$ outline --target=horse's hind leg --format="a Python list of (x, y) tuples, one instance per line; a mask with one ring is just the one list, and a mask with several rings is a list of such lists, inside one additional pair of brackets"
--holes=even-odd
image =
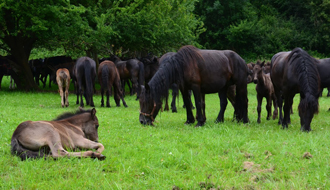
[(111, 86), (107, 88), (106, 91), (106, 96), (107, 98), (106, 103), (106, 107), (111, 107), (110, 104), (109, 99), (110, 93), (110, 89), (113, 87)]
[(104, 89), (105, 88), (101, 87), (101, 107), (104, 107)]
[(65, 94), (65, 106), (68, 107), (69, 105), (68, 99), (69, 91), (70, 81), (69, 79), (66, 83)]
[(227, 89), (226, 89), (222, 90), (222, 91), (218, 93), (218, 95), (220, 99), (220, 111), (216, 120), (216, 122), (223, 122), (224, 120), (224, 116), (225, 110), (227, 106), (228, 102), (227, 97)]

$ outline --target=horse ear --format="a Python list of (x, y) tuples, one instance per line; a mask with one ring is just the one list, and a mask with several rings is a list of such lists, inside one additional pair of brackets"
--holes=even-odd
[(264, 66), (265, 60), (259, 65), (262, 67)]
[(94, 107), (91, 111), (91, 114), (94, 121), (96, 117), (96, 115), (95, 117), (96, 113), (96, 109)]

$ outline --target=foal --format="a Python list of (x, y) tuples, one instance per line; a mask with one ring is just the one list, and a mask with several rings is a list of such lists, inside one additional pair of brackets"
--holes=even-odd
[(57, 70), (56, 75), (56, 80), (58, 85), (61, 98), (61, 104), (63, 108), (65, 104), (66, 108), (67, 107), (69, 106), (68, 98), (70, 83), (70, 74), (68, 69), (64, 68), (61, 68)]
[(257, 109), (258, 113), (258, 117), (257, 122), (260, 123), (260, 117), (262, 101), (263, 97), (265, 97), (267, 101), (266, 110), (267, 108), (267, 120), (269, 120), (271, 116), (271, 112), (272, 102), (273, 100), (274, 106), (273, 119), (275, 119), (276, 118), (278, 114), (277, 103), (273, 85), (270, 77), (270, 73), (266, 74), (263, 71), (264, 62), (260, 63), (259, 59), (253, 68), (253, 82), (258, 85), (256, 85), (257, 96), (258, 104)]

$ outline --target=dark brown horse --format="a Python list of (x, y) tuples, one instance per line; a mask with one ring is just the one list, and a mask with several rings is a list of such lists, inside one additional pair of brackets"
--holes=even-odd
[(193, 46), (184, 46), (175, 54), (167, 57), (160, 62), (160, 68), (148, 84), (142, 91), (140, 101), (140, 115), (139, 119), (142, 124), (151, 124), (161, 108), (162, 100), (168, 93), (168, 89), (173, 83), (177, 83), (181, 92), (186, 106), (187, 116), (186, 124), (194, 123), (195, 119), (193, 115), (190, 103), (190, 98), (188, 90), (191, 89), (194, 95), (198, 122), (196, 126), (202, 126), (205, 122), (205, 112), (202, 107), (205, 94), (214, 93), (219, 93), (221, 109), (216, 121), (220, 122), (224, 121), (224, 114), (227, 104), (227, 91), (230, 85), (236, 85), (235, 108), (235, 116), (238, 121), (248, 122), (247, 109), (248, 104), (247, 95), (247, 67), (244, 60), (235, 52), (228, 50), (221, 51), (215, 50), (200, 50)]
[[(315, 113), (318, 113), (318, 101), (320, 89), (320, 79), (316, 64), (317, 60), (312, 57), (305, 51), (300, 48), (296, 48), (289, 52), (279, 52), (272, 57), (271, 64), (271, 78), (273, 83), (276, 96), (278, 103), (280, 113), (279, 116), (279, 124), (282, 124), (283, 128), (287, 128), (290, 122), (290, 112), (295, 94), (300, 93), (300, 101), (298, 109), (300, 118), (301, 128), (302, 131), (310, 131), (311, 129), (310, 124)], [(283, 102), (282, 97), (284, 97), (284, 119), (282, 116), (282, 106)]]
[(95, 88), (96, 69), (96, 65), (95, 61), (88, 57), (82, 57), (77, 60), (73, 70), (74, 79), (76, 88), (77, 98), (76, 104), (79, 104), (79, 94), (80, 96), (80, 106), (84, 108), (84, 105), (82, 96), (84, 93), (85, 101), (86, 99), (86, 104), (91, 106), (94, 107), (93, 96), (93, 92)]
[(133, 91), (132, 89), (131, 94), (132, 96), (134, 91), (137, 92), (137, 100), (139, 96), (141, 88), (140, 86), (144, 83), (144, 67), (142, 62), (137, 59), (130, 59), (126, 61), (122, 61), (119, 57), (115, 56), (113, 56), (109, 59), (114, 62), (118, 70), (122, 84), (123, 94), (125, 90), (125, 81), (131, 80)]
[(122, 101), (124, 106), (127, 107), (127, 105), (123, 97), (122, 91), (120, 83), (120, 79), (119, 74), (115, 65), (112, 61), (107, 61), (107, 60), (102, 62), (99, 66), (98, 71), (98, 77), (101, 88), (101, 97), (102, 95), (101, 103), (101, 107), (104, 107), (104, 101), (103, 97), (104, 95), (104, 91), (106, 91), (107, 100), (106, 101), (106, 106), (110, 108), (109, 95), (113, 85), (114, 89), (114, 99), (116, 103), (116, 106), (119, 107), (120, 105), (120, 98)]
[(258, 116), (257, 122), (260, 123), (260, 117), (262, 102), (262, 100), (265, 96), (267, 103), (266, 107), (267, 111), (267, 120), (269, 120), (272, 115), (271, 111), (272, 107), (272, 100), (274, 105), (273, 119), (275, 119), (278, 115), (277, 101), (276, 98), (273, 85), (269, 73), (267, 74), (264, 73), (263, 69), (265, 61), (261, 63), (259, 59), (253, 68), (253, 80), (256, 85), (257, 97), (258, 104), (257, 108)]
[[(99, 125), (95, 108), (91, 110), (85, 110), (81, 109), (74, 113), (66, 113), (60, 116), (56, 120), (50, 121), (26, 121), (18, 125), (12, 136), (11, 143), (11, 151), (13, 155), (17, 155), (23, 160), (30, 158), (34, 158), (51, 157), (55, 158), (62, 157), (88, 157), (97, 158), (102, 160), (106, 157), (101, 154), (105, 147), (100, 143), (98, 143), (98, 129)], [(96, 152), (91, 151), (79, 152), (69, 152), (66, 150), (76, 150), (78, 149), (96, 149)]]

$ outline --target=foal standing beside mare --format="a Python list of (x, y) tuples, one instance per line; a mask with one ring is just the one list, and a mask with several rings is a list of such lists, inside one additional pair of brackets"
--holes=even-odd
[(61, 98), (61, 106), (64, 107), (64, 104), (67, 108), (69, 105), (68, 98), (70, 83), (70, 73), (68, 69), (64, 68), (61, 68), (56, 71), (56, 80), (58, 85)]
[(259, 59), (253, 68), (253, 82), (258, 85), (256, 85), (257, 97), (258, 104), (257, 108), (258, 116), (257, 122), (260, 123), (260, 116), (262, 103), (262, 99), (265, 97), (267, 101), (266, 110), (267, 108), (267, 120), (269, 120), (272, 114), (271, 112), (272, 106), (272, 100), (274, 104), (274, 108), (273, 119), (277, 118), (278, 113), (277, 106), (277, 102), (275, 94), (273, 85), (269, 73), (267, 74), (264, 73), (263, 68), (265, 62), (260, 63)]
[[(75, 113), (66, 113), (60, 116), (56, 120), (50, 121), (25, 121), (18, 125), (11, 138), (11, 153), (18, 156), (23, 160), (30, 158), (35, 159), (49, 156), (54, 158), (63, 157), (88, 157), (97, 158), (101, 160), (105, 159), (105, 156), (101, 154), (105, 147), (100, 143), (98, 143), (98, 129), (99, 125), (95, 108), (91, 110), (86, 110), (80, 109)], [(79, 152), (69, 152), (66, 150), (76, 150), (78, 149), (96, 149), (96, 152), (91, 151)]]
[(80, 96), (80, 106), (84, 108), (83, 97), (82, 99), (83, 92), (86, 102), (86, 104), (91, 106), (94, 107), (93, 96), (93, 92), (95, 88), (96, 69), (96, 65), (95, 61), (88, 57), (82, 57), (77, 60), (75, 65), (73, 71), (75, 78), (76, 91), (77, 95), (77, 99), (76, 104), (79, 104), (79, 94)]
[(113, 85), (114, 88), (114, 99), (116, 103), (116, 106), (119, 107), (120, 105), (120, 98), (122, 101), (124, 106), (127, 107), (127, 105), (123, 97), (122, 89), (121, 88), (120, 83), (120, 79), (119, 74), (115, 65), (112, 61), (107, 61), (107, 60), (102, 62), (99, 66), (98, 71), (98, 77), (101, 88), (101, 97), (102, 95), (101, 103), (101, 107), (104, 107), (104, 101), (103, 97), (105, 89), (107, 98), (106, 102), (106, 106), (110, 108), (109, 95)]
[[(279, 117), (279, 124), (282, 124), (283, 128), (288, 128), (288, 124), (290, 123), (290, 112), (295, 94), (300, 93), (300, 102), (298, 107), (302, 132), (303, 131), (311, 131), (310, 124), (315, 113), (318, 113), (318, 101), (320, 89), (320, 79), (316, 64), (317, 60), (312, 57), (305, 51), (300, 48), (296, 48), (290, 52), (279, 52), (272, 57), (271, 64), (271, 76), (280, 112)], [(284, 117), (282, 117), (282, 106), (283, 102), (282, 97), (284, 97)]]

